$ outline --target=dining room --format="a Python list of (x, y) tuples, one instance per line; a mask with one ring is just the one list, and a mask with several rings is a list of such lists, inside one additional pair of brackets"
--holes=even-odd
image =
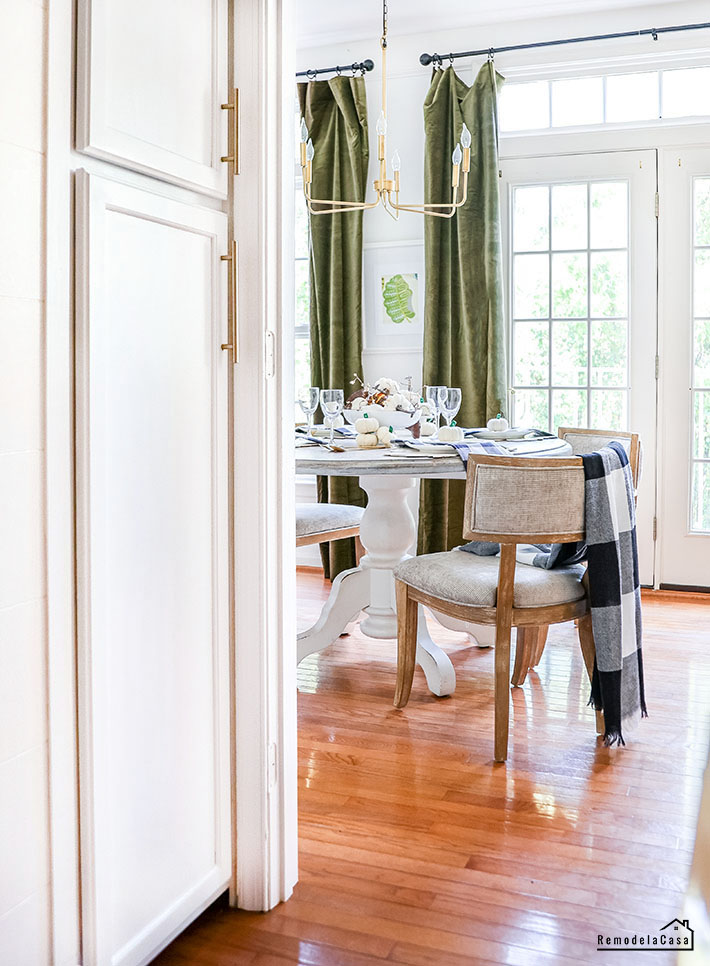
[(298, 716), (298, 880), (292, 895), (265, 914), (213, 906), (155, 961), (164, 966), (204, 963), (450, 966), (646, 962), (710, 963), (710, 714), (710, 24), (703, 4), (690, 0), (652, 4), (607, 0), (529, 5), (511, 0), (476, 5), (371, 0), (348, 6), (298, 0), (295, 19), (296, 49), (286, 245), (293, 278), (293, 414)]

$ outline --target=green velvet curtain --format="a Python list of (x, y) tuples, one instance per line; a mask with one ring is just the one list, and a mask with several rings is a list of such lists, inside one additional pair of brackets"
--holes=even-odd
[[(456, 422), (464, 427), (481, 426), (493, 415), (507, 411), (506, 339), (500, 210), (496, 90), (504, 81), (489, 61), (480, 70), (472, 87), (468, 87), (451, 68), (434, 71), (424, 107), (426, 141), (425, 158), (425, 194), (427, 202), (445, 202), (450, 194), (451, 156), (465, 122), (472, 134), (471, 159), (467, 202), (452, 219), (425, 217), (425, 255), (426, 279), (423, 384), (461, 387), (462, 405)], [(448, 550), (461, 542), (465, 481), (425, 480), (421, 484), (418, 547), (419, 554)]]
[[(362, 378), (362, 212), (311, 215), (310, 296), (311, 383), (322, 388), (344, 388), (346, 398), (352, 391), (351, 383), (355, 372)], [(364, 201), (369, 157), (366, 97), (364, 77), (336, 76), (326, 81), (312, 81), (298, 85), (300, 107), (315, 148), (313, 166), (312, 197), (334, 200)], [(319, 477), (318, 498), (322, 502), (364, 505), (365, 497), (355, 478)], [(350, 539), (321, 545), (321, 554), (326, 578), (332, 579), (342, 570), (355, 566), (355, 543)]]

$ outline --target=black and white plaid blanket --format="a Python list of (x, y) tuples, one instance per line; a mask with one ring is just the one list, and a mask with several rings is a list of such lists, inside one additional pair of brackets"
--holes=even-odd
[(591, 701), (595, 708), (605, 713), (605, 745), (624, 744), (623, 731), (632, 729), (646, 713), (642, 653), (642, 622), (633, 483), (627, 455), (620, 443), (613, 442), (598, 452), (583, 456), (585, 479), (585, 522), (590, 602), (596, 652)]
[[(626, 452), (619, 443), (613, 442), (598, 452), (582, 456), (585, 478), (585, 542), (578, 544), (558, 544), (550, 546), (519, 546), (517, 556), (519, 561), (546, 569), (576, 565), (584, 560), (588, 561), (588, 582), (596, 655), (590, 704), (605, 714), (605, 745), (624, 744), (623, 733), (631, 730), (646, 713), (642, 655), (642, 627), (633, 482)], [(498, 544), (474, 543), (461, 548), (484, 556), (499, 551)]]

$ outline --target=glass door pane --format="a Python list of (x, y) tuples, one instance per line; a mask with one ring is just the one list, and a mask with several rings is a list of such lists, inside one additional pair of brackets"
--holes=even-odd
[[(586, 427), (592, 423), (600, 428), (625, 429), (628, 423), (629, 255), (628, 183), (624, 180), (586, 180), (577, 183), (553, 182), (542, 185), (512, 185), (512, 249), (510, 256), (512, 271), (514, 422), (556, 431), (560, 425)], [(614, 393), (600, 389), (614, 386)]]

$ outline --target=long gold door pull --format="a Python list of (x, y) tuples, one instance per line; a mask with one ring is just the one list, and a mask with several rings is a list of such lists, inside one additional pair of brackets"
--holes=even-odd
[(221, 257), (221, 261), (229, 261), (229, 296), (228, 311), (230, 331), (230, 341), (221, 345), (222, 350), (231, 350), (234, 365), (239, 362), (239, 338), (238, 315), (238, 244), (236, 240), (232, 240), (230, 253)]
[(229, 145), (228, 149), (229, 153), (221, 157), (221, 161), (232, 165), (233, 174), (236, 176), (240, 173), (240, 116), (239, 93), (238, 88), (234, 88), (232, 92), (232, 101), (221, 105), (222, 110), (231, 111), (231, 123), (229, 127), (228, 141)]

